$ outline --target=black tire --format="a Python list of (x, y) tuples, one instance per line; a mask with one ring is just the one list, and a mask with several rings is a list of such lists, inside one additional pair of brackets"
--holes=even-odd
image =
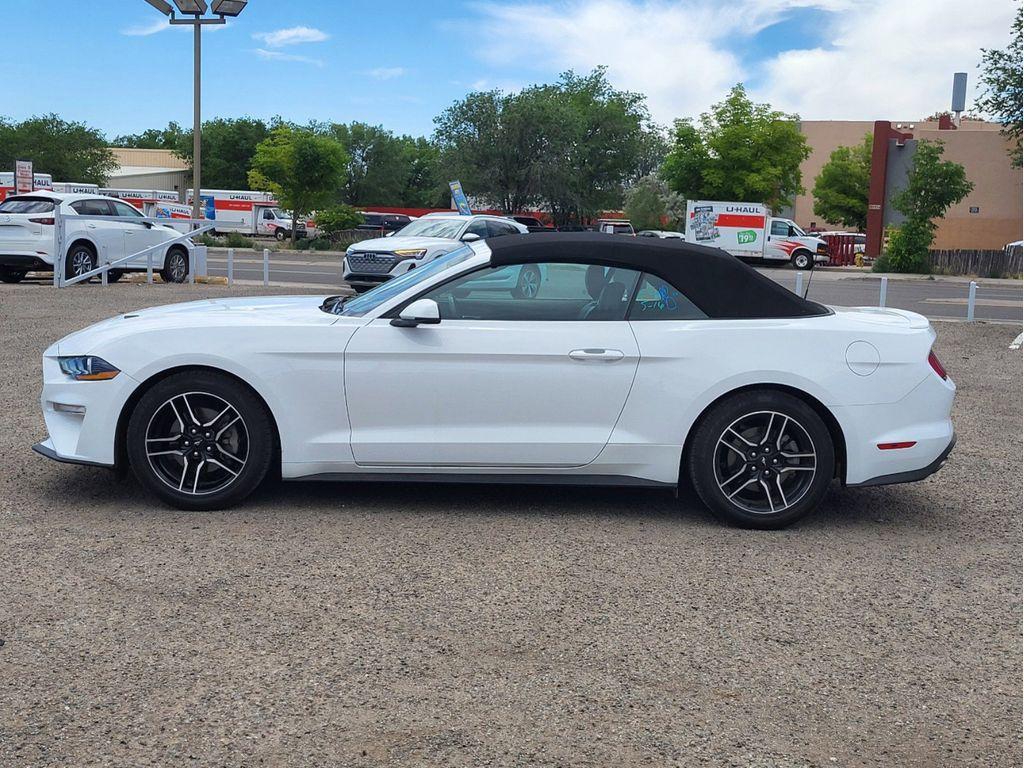
[(0, 282), (14, 284), (12, 283), (17, 283), (24, 279), (27, 273), (27, 271), (0, 269)]
[(275, 230), (275, 238), (278, 242), (282, 242), (290, 238), (290, 231), (287, 231), (280, 227)]
[(511, 291), (513, 298), (535, 298), (538, 294), (540, 289), (542, 276), (539, 267), (533, 264), (529, 264), (521, 267), (516, 286)]
[(808, 270), (812, 268), (814, 264), (814, 255), (806, 251), (801, 250), (794, 253), (791, 259), (794, 268), (802, 270)]
[(158, 382), (144, 393), (132, 411), (126, 433), (126, 445), (130, 466), (141, 484), (164, 502), (180, 509), (196, 510), (223, 509), (241, 501), (257, 488), (267, 475), (274, 452), (274, 432), (271, 419), (264, 405), (250, 389), (229, 377), (215, 372), (194, 371), (174, 374)]
[(183, 249), (179, 248), (171, 248), (168, 252), (166, 257), (164, 266), (159, 273), (162, 279), (166, 283), (183, 283), (187, 280), (189, 272), (189, 261), (187, 252)]
[(107, 280), (108, 284), (117, 282), (125, 275), (125, 271), (121, 269), (109, 269), (107, 275)]
[(835, 471), (835, 452), (829, 430), (819, 415), (804, 401), (790, 394), (773, 390), (751, 390), (727, 397), (713, 407), (696, 425), (685, 468), (698, 495), (716, 516), (728, 523), (746, 528), (777, 529), (789, 525), (817, 508), (826, 493)]
[[(65, 261), (65, 278), (70, 279), (96, 268), (97, 264), (96, 252), (89, 243), (80, 242), (72, 245), (67, 254)], [(90, 278), (83, 282), (89, 282), (94, 278)]]

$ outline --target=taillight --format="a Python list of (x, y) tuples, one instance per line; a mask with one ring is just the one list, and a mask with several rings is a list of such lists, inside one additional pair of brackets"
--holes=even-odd
[(55, 224), (55, 217), (42, 217), (40, 218), (30, 218), (29, 221), (33, 223), (41, 224), (46, 225), (51, 225), (51, 226)]
[(935, 351), (930, 351), (928, 358), (928, 363), (939, 377), (944, 380), (947, 380), (948, 375), (946, 370), (934, 352)]

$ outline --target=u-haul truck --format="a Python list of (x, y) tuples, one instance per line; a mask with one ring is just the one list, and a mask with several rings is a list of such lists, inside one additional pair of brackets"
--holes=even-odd
[[(13, 172), (0, 172), (0, 201), (4, 200), (6, 197), (15, 193), (15, 181)], [(53, 187), (52, 175), (45, 173), (33, 173), (33, 186), (34, 190), (46, 190), (51, 191)]]
[(147, 216), (153, 216), (153, 206), (160, 203), (176, 203), (180, 202), (179, 192), (167, 190), (112, 188), (102, 188), (98, 190), (98, 194), (114, 197), (130, 204)]
[(70, 182), (53, 182), (52, 187), (52, 191), (56, 193), (81, 194), (99, 194), (99, 187), (95, 184)]
[(766, 205), (753, 203), (712, 201), (688, 201), (686, 235), (688, 242), (720, 248), (739, 258), (780, 262), (789, 260), (797, 269), (811, 269), (814, 263), (828, 263), (827, 243), (819, 238), (806, 233), (791, 220), (769, 216)]
[[(270, 236), (282, 241), (291, 238), (292, 219), (279, 209), (278, 204), (271, 192), (239, 190), (209, 190), (203, 189), (200, 195), (203, 218), (215, 221), (215, 233), (237, 232), (252, 236)], [(304, 223), (300, 222), (296, 233), (298, 237), (307, 237), (307, 229)], [(190, 205), (193, 199), (193, 189), (188, 189), (186, 197)]]

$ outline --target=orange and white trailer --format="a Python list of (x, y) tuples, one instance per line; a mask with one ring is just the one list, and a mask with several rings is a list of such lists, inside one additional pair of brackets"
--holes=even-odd
[[(0, 201), (4, 200), (6, 197), (15, 193), (15, 181), (13, 172), (0, 172)], [(52, 175), (45, 173), (33, 173), (33, 186), (34, 190), (52, 190), (53, 186)]]
[(57, 193), (76, 194), (99, 194), (99, 186), (95, 184), (71, 182), (53, 182), (52, 187), (52, 191)]
[(117, 188), (99, 188), (98, 194), (116, 198), (130, 204), (148, 216), (152, 215), (153, 205), (160, 203), (180, 203), (180, 196), (178, 192), (170, 190), (157, 190)]

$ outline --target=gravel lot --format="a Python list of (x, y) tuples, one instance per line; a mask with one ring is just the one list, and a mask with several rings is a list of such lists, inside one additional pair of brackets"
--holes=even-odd
[(832, 492), (822, 513), (785, 532), (748, 532), (721, 527), (693, 501), (657, 491), (293, 484), (275, 486), (240, 509), (216, 513), (183, 513), (158, 507), (129, 479), (117, 480), (107, 471), (52, 463), (28, 451), (45, 432), (38, 406), (41, 350), (51, 341), (92, 321), (141, 306), (229, 293), (213, 286), (84, 286), (57, 292), (44, 285), (0, 286), (0, 457), (0, 565), (0, 764), (5, 766), (632, 765), (720, 765), (757, 767), (1019, 765), (1021, 760), (1021, 354), (1006, 349), (1019, 327), (940, 323), (938, 351), (960, 387), (955, 413), (960, 442), (943, 472), (917, 485)]

